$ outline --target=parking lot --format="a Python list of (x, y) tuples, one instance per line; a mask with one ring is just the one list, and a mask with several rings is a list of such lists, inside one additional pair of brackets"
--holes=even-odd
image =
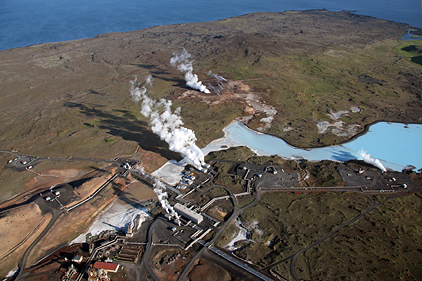
[(17, 170), (22, 171), (26, 170), (31, 169), (37, 164), (42, 161), (42, 158), (37, 157), (33, 157), (24, 155), (20, 156), (18, 156), (12, 159), (7, 162), (7, 167), (13, 168)]
[(337, 169), (345, 183), (345, 187), (360, 187), (363, 191), (368, 192), (372, 191), (381, 192), (410, 191), (417, 189), (418, 187), (408, 176), (402, 173), (398, 172), (389, 171), (384, 173), (379, 170), (358, 170), (347, 167), (338, 167)]

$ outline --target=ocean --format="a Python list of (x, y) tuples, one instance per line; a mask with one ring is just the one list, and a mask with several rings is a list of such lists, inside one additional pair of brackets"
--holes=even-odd
[(42, 43), (54, 42), (86, 38), (106, 33), (131, 31), (158, 25), (165, 25), (183, 23), (212, 21), (260, 11), (278, 12), (289, 10), (326, 9), (333, 11), (349, 10), (364, 15), (400, 22), (404, 22), (417, 27), (422, 27), (422, 21), (421, 0), (294, 0), (264, 0), (260, 1), (244, 0), (186, 0), (182, 1), (170, 0), (157, 0), (153, 1), (137, 0), (0, 0), (0, 50)]

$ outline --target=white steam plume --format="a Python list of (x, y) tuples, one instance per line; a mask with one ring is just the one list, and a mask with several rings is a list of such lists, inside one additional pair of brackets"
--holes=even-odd
[(131, 167), (130, 170), (131, 171), (137, 172), (138, 173), (142, 175), (145, 175), (144, 167), (139, 168), (137, 164), (136, 166)]
[(210, 89), (215, 92), (218, 96), (220, 96), (220, 92), (223, 90), (224, 86), (224, 82), (228, 82), (227, 81), (223, 76), (216, 74), (215, 74), (211, 71), (210, 71), (206, 74), (209, 76), (214, 78), (218, 80), (217, 83), (219, 85), (215, 86), (211, 85), (211, 83), (208, 83), (208, 89)]
[(210, 71), (206, 74), (218, 80), (226, 82), (228, 81), (222, 76), (217, 74), (215, 74), (211, 71)]
[[(182, 155), (186, 160), (194, 165), (199, 169), (204, 165), (204, 156), (201, 150), (195, 145), (196, 137), (193, 131), (182, 126), (184, 124), (180, 115), (180, 106), (173, 113), (171, 109), (172, 102), (164, 99), (157, 101), (153, 100), (146, 94), (147, 90), (145, 86), (137, 87), (136, 79), (130, 82), (131, 84), (130, 91), (132, 99), (136, 102), (142, 101), (142, 107), (141, 112), (145, 117), (149, 117), (152, 131), (169, 144), (169, 149)], [(147, 81), (152, 81), (148, 76)]]
[(210, 92), (205, 85), (203, 85), (201, 81), (199, 81), (197, 74), (193, 74), (193, 68), (192, 64), (193, 62), (194, 61), (190, 60), (191, 54), (187, 52), (187, 51), (184, 47), (182, 51), (180, 54), (174, 53), (173, 52), (173, 56), (170, 60), (170, 64), (174, 67), (175, 67), (183, 73), (185, 73), (185, 80), (187, 85), (193, 89), (195, 89), (208, 94)]
[(360, 157), (362, 158), (362, 160), (377, 167), (383, 171), (384, 172), (388, 171), (386, 169), (380, 161), (379, 159), (375, 159), (371, 157), (372, 156), (363, 150), (363, 149), (358, 152)]
[(180, 226), (181, 223), (179, 214), (177, 213), (167, 200), (168, 196), (167, 192), (164, 191), (164, 187), (162, 183), (158, 180), (154, 183), (154, 192), (155, 192), (162, 207), (167, 213), (173, 217), (174, 217), (176, 223)]

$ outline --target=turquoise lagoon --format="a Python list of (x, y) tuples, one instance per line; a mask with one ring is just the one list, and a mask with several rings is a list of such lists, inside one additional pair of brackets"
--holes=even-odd
[(353, 159), (361, 159), (359, 151), (363, 150), (370, 154), (372, 158), (379, 159), (384, 166), (393, 170), (401, 171), (406, 165), (413, 165), (418, 169), (422, 168), (422, 125), (418, 124), (407, 124), (381, 122), (371, 125), (367, 133), (345, 144), (320, 148), (306, 149), (297, 148), (290, 145), (283, 140), (279, 138), (257, 132), (250, 129), (241, 122), (235, 121), (225, 128), (225, 137), (214, 141), (204, 148), (202, 150), (205, 155), (212, 151), (224, 150), (228, 147), (247, 146), (256, 153), (263, 156), (278, 155), (282, 157), (296, 159), (301, 158), (313, 161), (329, 160), (338, 161), (347, 161)]

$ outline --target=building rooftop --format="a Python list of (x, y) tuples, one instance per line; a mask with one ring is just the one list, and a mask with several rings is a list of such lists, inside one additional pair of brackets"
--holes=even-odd
[(108, 271), (117, 272), (118, 269), (120, 265), (115, 263), (103, 262), (97, 261), (93, 266), (93, 268), (98, 269), (103, 269)]
[(202, 222), (203, 218), (203, 216), (190, 209), (185, 206), (178, 203), (177, 202), (174, 206), (174, 208), (180, 215), (184, 216), (198, 224)]

